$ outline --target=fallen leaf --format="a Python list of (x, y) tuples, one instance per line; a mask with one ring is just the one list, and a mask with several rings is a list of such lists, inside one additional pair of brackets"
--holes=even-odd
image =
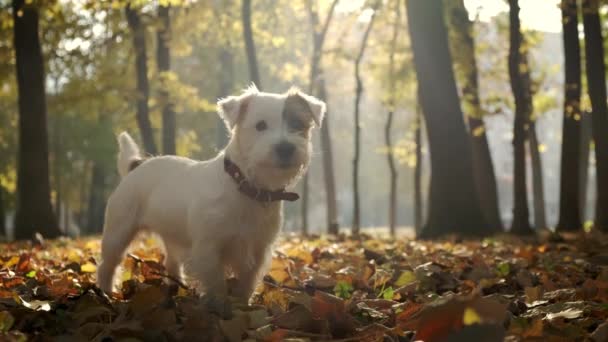
[(86, 264), (81, 265), (80, 269), (82, 272), (89, 273), (93, 273), (97, 271), (97, 266), (89, 262), (85, 263)]

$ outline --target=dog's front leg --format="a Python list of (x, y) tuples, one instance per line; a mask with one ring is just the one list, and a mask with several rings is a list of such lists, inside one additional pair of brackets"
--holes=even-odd
[(189, 271), (201, 285), (201, 290), (207, 294), (217, 296), (225, 296), (227, 293), (225, 275), (225, 270), (221, 256), (222, 256), (220, 247), (212, 244), (195, 244), (192, 249), (191, 254), (191, 258), (188, 267)]
[(263, 248), (248, 251), (247, 255), (238, 261), (234, 267), (237, 279), (237, 284), (233, 291), (233, 295), (244, 300), (248, 300), (251, 296), (256, 286), (270, 259), (270, 255), (267, 248)]

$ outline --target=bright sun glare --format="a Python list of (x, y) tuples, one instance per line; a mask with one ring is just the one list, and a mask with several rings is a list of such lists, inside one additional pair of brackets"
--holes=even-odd
[[(561, 15), (559, 7), (559, 0), (520, 0), (520, 4), (521, 10), (520, 15), (523, 27), (531, 29), (548, 32), (561, 32)], [(465, 4), (472, 18), (479, 14), (480, 21), (488, 21), (499, 13), (508, 11), (508, 5), (502, 0), (464, 0)]]

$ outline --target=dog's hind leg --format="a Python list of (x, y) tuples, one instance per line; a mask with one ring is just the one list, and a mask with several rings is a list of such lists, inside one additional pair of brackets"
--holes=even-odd
[(116, 268), (122, 259), (125, 251), (137, 232), (137, 227), (136, 223), (137, 217), (136, 209), (132, 205), (125, 205), (124, 201), (120, 201), (118, 194), (115, 194), (109, 199), (105, 217), (105, 222), (102, 242), (101, 247), (101, 255), (102, 261), (98, 268), (97, 277), (98, 286), (105, 292), (109, 294), (112, 292), (114, 274)]
[(164, 240), (165, 252), (166, 257), (164, 263), (165, 269), (168, 275), (174, 280), (181, 281), (182, 279), (182, 269), (181, 269), (184, 256), (181, 251), (181, 247), (176, 245), (175, 243), (170, 242), (166, 239), (162, 239)]

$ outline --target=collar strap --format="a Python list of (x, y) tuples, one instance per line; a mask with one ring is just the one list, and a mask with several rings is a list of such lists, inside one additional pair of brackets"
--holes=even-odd
[(292, 202), (299, 199), (299, 195), (297, 193), (287, 192), (283, 189), (275, 191), (271, 191), (263, 189), (259, 189), (248, 181), (237, 165), (226, 156), (224, 158), (224, 169), (227, 174), (230, 175), (237, 185), (240, 192), (254, 200), (261, 202), (268, 202), (281, 201), (283, 200)]

